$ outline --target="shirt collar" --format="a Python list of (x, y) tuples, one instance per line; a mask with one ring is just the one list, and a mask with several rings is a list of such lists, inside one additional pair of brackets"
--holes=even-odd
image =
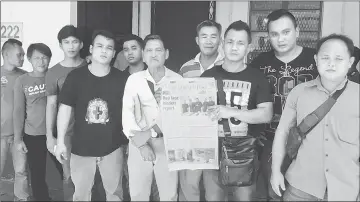
[[(224, 59), (224, 57), (222, 53), (220, 52), (222, 51), (218, 51), (218, 55), (213, 64), (210, 65), (208, 69), (210, 69), (218, 62)], [(200, 52), (195, 56), (194, 61), (194, 63), (198, 63), (202, 69), (203, 71), (204, 69), (201, 64), (200, 61), (200, 57), (201, 53)]]
[(309, 87), (316, 87), (320, 90), (327, 92), (329, 94), (331, 94), (343, 88), (348, 80), (347, 75), (346, 78), (339, 84), (341, 85), (338, 85), (334, 91), (329, 93), (323, 86), (321, 82), (320, 76), (317, 76), (316, 79), (310, 81), (306, 83), (306, 86)]
[[(156, 83), (149, 71), (149, 69), (148, 67), (145, 71), (145, 78), (150, 81), (154, 83), (154, 84)], [(158, 83), (160, 82), (165, 78), (169, 76), (169, 70), (165, 67), (167, 66), (164, 66), (165, 70), (165, 74), (164, 76)]]

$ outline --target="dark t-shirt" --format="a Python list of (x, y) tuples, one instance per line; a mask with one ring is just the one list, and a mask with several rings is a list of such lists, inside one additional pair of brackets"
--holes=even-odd
[(128, 74), (121, 71), (115, 68), (111, 68), (109, 74), (103, 77), (99, 77), (95, 76), (89, 71), (88, 66), (84, 66), (71, 71), (68, 75), (59, 96), (59, 102), (74, 108), (75, 124), (75, 133), (72, 141), (72, 153), (77, 155), (99, 157), (104, 156), (109, 154), (124, 144), (129, 143), (122, 131), (122, 101), (124, 89)]
[[(260, 71), (249, 66), (244, 70), (240, 72), (234, 73), (228, 72), (221, 67), (223, 66), (216, 66), (204, 72), (200, 77), (212, 77), (217, 80), (221, 79), (223, 82), (223, 87), (226, 94), (226, 105), (232, 107), (236, 107), (243, 110), (249, 110), (257, 108), (257, 104), (268, 102), (272, 102), (270, 87), (268, 82), (264, 75)], [(256, 136), (265, 129), (264, 128), (263, 124), (248, 124), (232, 118), (229, 120), (223, 120), (218, 123), (221, 125), (229, 123), (232, 135), (241, 136), (251, 135)], [(220, 127), (220, 133), (222, 132)]]
[(274, 110), (274, 116), (272, 121), (270, 124), (266, 124), (266, 133), (273, 137), (273, 136), (278, 125), (287, 96), (291, 90), (297, 85), (301, 83), (315, 79), (318, 75), (318, 73), (314, 57), (316, 53), (315, 49), (304, 47), (299, 56), (290, 62), (289, 63), (285, 63), (278, 59), (275, 55), (273, 50), (268, 52), (262, 53), (252, 61), (251, 65), (252, 67), (258, 69), (264, 73), (270, 83), (272, 94), (272, 98)]

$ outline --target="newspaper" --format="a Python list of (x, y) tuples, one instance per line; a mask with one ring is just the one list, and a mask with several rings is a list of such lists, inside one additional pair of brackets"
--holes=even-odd
[(161, 109), (162, 123), (162, 129), (164, 136), (166, 155), (168, 162), (169, 171), (188, 169), (192, 170), (201, 169), (218, 169), (218, 124), (217, 120), (211, 120), (208, 112), (208, 108), (215, 105), (217, 97), (216, 81), (212, 78), (186, 78), (182, 79), (169, 81), (162, 89)]

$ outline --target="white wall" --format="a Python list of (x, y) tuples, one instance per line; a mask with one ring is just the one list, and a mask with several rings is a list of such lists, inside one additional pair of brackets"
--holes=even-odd
[[(1, 22), (23, 22), (23, 47), (26, 54), (27, 47), (32, 43), (43, 43), (49, 46), (53, 55), (50, 63), (50, 67), (54, 65), (63, 59), (63, 53), (60, 49), (57, 39), (57, 35), (60, 29), (64, 26), (71, 23), (71, 19), (70, 14), (71, 10), (70, 1), (54, 2), (49, 1), (29, 2), (25, 1), (19, 2), (1, 1)], [(32, 71), (32, 67), (26, 58), (22, 68), (28, 71)]]

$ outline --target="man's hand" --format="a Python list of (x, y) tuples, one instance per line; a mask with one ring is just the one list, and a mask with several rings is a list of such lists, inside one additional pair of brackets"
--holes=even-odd
[(151, 147), (147, 144), (144, 145), (139, 148), (139, 149), (142, 157), (144, 161), (154, 161), (156, 157), (154, 152)]
[(227, 119), (233, 117), (234, 111), (238, 108), (233, 108), (221, 105), (218, 105), (214, 106), (210, 106), (208, 109), (209, 114), (210, 112), (210, 118), (213, 120), (218, 120), (222, 118), (223, 118)]
[(131, 133), (135, 135), (131, 137), (131, 142), (137, 147), (141, 146), (142, 145), (146, 144), (146, 143), (151, 137), (151, 132), (150, 130), (142, 131), (138, 131), (132, 130)]
[(27, 148), (23, 140), (18, 140), (20, 141), (15, 141), (15, 146), (18, 151), (25, 154), (26, 153), (28, 152)]
[(281, 192), (279, 188), (280, 186), (283, 192), (286, 188), (285, 187), (284, 178), (283, 174), (279, 171), (275, 171), (271, 173), (270, 183), (271, 183), (272, 188), (274, 191), (278, 196), (282, 196)]
[(161, 100), (162, 90), (160, 86), (155, 92), (154, 96), (158, 104), (160, 104)]
[(58, 161), (62, 164), (63, 164), (66, 159), (67, 161), (67, 149), (65, 145), (66, 144), (57, 144), (56, 147), (55, 151), (55, 155)]
[(51, 135), (47, 136), (49, 135), (47, 135), (46, 143), (48, 151), (52, 154), (55, 155), (54, 152), (54, 147), (56, 144), (56, 140), (57, 142), (56, 138), (55, 138)]

